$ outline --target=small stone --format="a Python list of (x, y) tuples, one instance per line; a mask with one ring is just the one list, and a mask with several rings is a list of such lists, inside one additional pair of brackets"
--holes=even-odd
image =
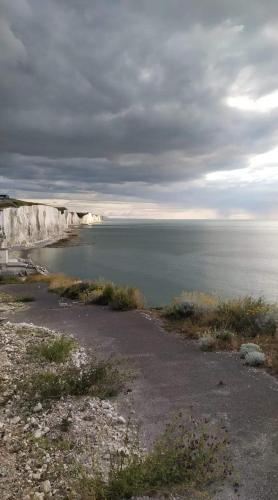
[(40, 412), (42, 409), (43, 408), (41, 403), (39, 402), (38, 404), (34, 406), (33, 411), (36, 412)]
[(42, 433), (41, 429), (37, 429), (34, 433), (34, 437), (37, 438), (38, 438), (42, 437), (43, 433)]
[(35, 492), (34, 497), (33, 496), (34, 500), (44, 500), (44, 494), (43, 492), (39, 493), (40, 492)]
[(16, 424), (20, 422), (21, 418), (18, 416), (16, 416), (12, 418), (11, 421), (12, 424)]
[(117, 423), (120, 424), (124, 425), (125, 423), (126, 425), (126, 421), (124, 417), (123, 416), (119, 416), (117, 419)]
[(39, 472), (35, 473), (32, 474), (32, 478), (36, 480), (40, 480), (41, 478), (41, 473)]
[(45, 494), (46, 492), (46, 494), (51, 492), (51, 484), (49, 480), (45, 480), (42, 484), (42, 489)]

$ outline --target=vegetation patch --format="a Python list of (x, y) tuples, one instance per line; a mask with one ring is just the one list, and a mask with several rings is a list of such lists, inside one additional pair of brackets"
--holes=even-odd
[(106, 282), (102, 280), (90, 281), (84, 281), (69, 277), (63, 274), (50, 274), (46, 276), (36, 275), (28, 277), (28, 281), (32, 282), (41, 281), (47, 283), (50, 291), (57, 293), (63, 297), (73, 300), (79, 300), (86, 304), (106, 305), (115, 310), (120, 310), (122, 311), (143, 308), (144, 304), (144, 300), (142, 295), (137, 288), (123, 285), (116, 285), (111, 282)]
[(276, 331), (276, 327), (275, 308), (272, 304), (268, 304), (262, 297), (258, 298), (248, 296), (243, 298), (233, 299), (228, 301), (220, 302), (216, 309), (216, 317), (215, 321), (217, 326), (229, 328), (238, 334), (248, 337), (254, 337), (261, 334), (270, 335), (274, 335)]
[(20, 277), (16, 275), (0, 275), (0, 285), (3, 284), (21, 284), (24, 282), (23, 278)]
[(45, 341), (36, 346), (32, 347), (31, 354), (32, 354), (41, 359), (49, 362), (62, 363), (66, 361), (71, 353), (73, 349), (76, 344), (72, 338), (66, 336), (62, 336), (54, 340), (49, 341)]
[(185, 292), (169, 306), (163, 309), (160, 313), (164, 320), (166, 328), (171, 331), (177, 331), (186, 337), (198, 340), (201, 348), (211, 350), (231, 350), (238, 351), (243, 343), (256, 344), (260, 350), (265, 353), (265, 366), (273, 373), (278, 373), (278, 339), (277, 335), (278, 319), (278, 309), (276, 304), (269, 303), (263, 298), (244, 297), (222, 301), (213, 296), (205, 294)]
[(224, 479), (232, 473), (230, 463), (226, 452), (227, 440), (225, 436), (220, 438), (206, 428), (195, 422), (190, 428), (179, 420), (166, 427), (165, 433), (155, 442), (151, 451), (144, 455), (134, 453), (128, 456), (119, 453), (111, 457), (111, 464), (108, 481), (104, 480), (100, 474), (93, 477), (84, 476), (80, 482), (80, 498), (87, 500), (91, 499), (98, 500), (116, 500), (132, 498), (138, 496), (159, 494), (168, 495), (173, 493), (184, 494), (191, 488), (202, 489), (214, 481)]
[(18, 302), (27, 303), (35, 301), (35, 297), (26, 295), (22, 295), (24, 296), (16, 296), (14, 299), (15, 302)]
[(124, 378), (123, 374), (116, 365), (108, 361), (93, 361), (82, 368), (72, 367), (66, 367), (58, 371), (44, 371), (36, 373), (22, 383), (21, 388), (28, 398), (32, 400), (52, 400), (59, 399), (65, 396), (79, 396), (88, 395), (102, 399), (116, 396), (123, 387), (124, 382)]

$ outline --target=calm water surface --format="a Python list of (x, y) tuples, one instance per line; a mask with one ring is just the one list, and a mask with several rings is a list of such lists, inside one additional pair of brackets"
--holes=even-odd
[(164, 305), (183, 290), (197, 290), (215, 293), (223, 297), (246, 294), (263, 295), (270, 300), (278, 300), (278, 222), (230, 221), (124, 221), (114, 220), (95, 226), (80, 229), (82, 245), (60, 248), (44, 248), (32, 250), (31, 256), (35, 262), (45, 265), (51, 272), (62, 272), (82, 278), (103, 278), (117, 282), (136, 285), (141, 289), (151, 305)]

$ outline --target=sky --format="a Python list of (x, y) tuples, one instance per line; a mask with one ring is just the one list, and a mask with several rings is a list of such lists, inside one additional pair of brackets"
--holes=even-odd
[(96, 0), (0, 0), (0, 191), (19, 198), (68, 206), (72, 209), (89, 210), (111, 217), (241, 219), (278, 219), (278, 0)]

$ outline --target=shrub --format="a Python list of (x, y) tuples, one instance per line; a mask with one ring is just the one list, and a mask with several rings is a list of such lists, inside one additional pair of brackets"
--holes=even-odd
[(31, 302), (35, 301), (35, 298), (32, 296), (18, 296), (13, 300), (16, 302), (28, 303)]
[(234, 337), (234, 333), (230, 330), (224, 329), (220, 329), (215, 331), (215, 335), (216, 339), (225, 342), (231, 342)]
[(202, 351), (210, 351), (216, 348), (216, 338), (212, 335), (209, 333), (205, 333), (199, 340), (199, 345)]
[(261, 350), (260, 346), (256, 344), (252, 343), (244, 343), (246, 344), (242, 344), (240, 348), (240, 356), (241, 358), (245, 358), (246, 355), (250, 352), (260, 352)]
[(32, 353), (41, 358), (46, 360), (50, 362), (54, 362), (59, 363), (66, 361), (75, 345), (75, 340), (69, 337), (63, 336), (61, 337), (49, 342), (44, 342), (39, 345), (33, 348)]
[(81, 294), (88, 291), (92, 289), (94, 287), (88, 282), (84, 281), (81, 281), (74, 283), (67, 287), (62, 290), (61, 295), (62, 296), (72, 300), (79, 300)]
[(219, 327), (229, 328), (235, 331), (236, 333), (247, 336), (255, 336), (258, 334), (274, 335), (276, 330), (276, 323), (274, 315), (274, 307), (271, 305), (265, 302), (263, 298), (258, 298), (258, 299), (247, 296), (239, 299), (234, 299), (220, 303), (217, 307), (216, 312), (217, 317), (216, 322), (216, 326)]
[(257, 351), (249, 351), (245, 356), (245, 360), (248, 365), (253, 366), (259, 366), (265, 363), (266, 358), (264, 354), (264, 353)]
[(118, 394), (123, 385), (123, 375), (118, 368), (110, 362), (101, 361), (96, 363), (92, 362), (82, 369), (74, 367), (66, 368), (58, 372), (47, 371), (41, 372), (35, 374), (22, 384), (22, 389), (30, 399), (41, 399), (45, 400), (58, 399), (65, 396), (70, 395), (74, 396), (89, 395), (102, 398), (112, 397)]
[(102, 287), (101, 293), (95, 303), (101, 305), (109, 305), (113, 299), (115, 289), (115, 285), (113, 283), (107, 282), (109, 283), (104, 284), (103, 289)]
[(112, 297), (109, 303), (112, 309), (117, 310), (128, 310), (137, 309), (143, 307), (143, 299), (138, 289), (133, 287), (123, 286), (115, 287), (113, 292)]
[(20, 277), (16, 275), (0, 275), (0, 285), (3, 284), (18, 284), (23, 283), (23, 279)]
[(34, 281), (42, 281), (48, 283), (48, 287), (49, 291), (56, 292), (54, 293), (62, 294), (64, 290), (73, 284), (79, 281), (78, 279), (70, 277), (62, 273), (58, 273), (54, 274), (50, 274), (45, 276), (40, 275), (40, 278), (38, 278)]
[(215, 480), (223, 479), (231, 473), (229, 462), (225, 453), (227, 438), (219, 438), (208, 430), (202, 428), (196, 423), (193, 430), (188, 428), (183, 424), (175, 423), (167, 427), (166, 432), (155, 442), (151, 451), (144, 456), (133, 453), (129, 456), (119, 453), (112, 457), (110, 474), (106, 483), (100, 474), (95, 477), (83, 477), (80, 486), (81, 499), (86, 500), (118, 500), (148, 495), (152, 497), (159, 493), (168, 497), (171, 492), (185, 493), (191, 486), (198, 487), (203, 487)]
[(165, 308), (163, 312), (163, 314), (166, 318), (178, 320), (179, 319), (183, 319), (192, 317), (194, 314), (194, 305), (188, 302), (175, 302)]
[(163, 314), (166, 318), (175, 320), (186, 319), (191, 319), (195, 322), (201, 318), (209, 315), (213, 312), (218, 301), (217, 297), (207, 294), (199, 292), (187, 292), (183, 291), (181, 296), (175, 299), (173, 303), (169, 306), (165, 308)]

